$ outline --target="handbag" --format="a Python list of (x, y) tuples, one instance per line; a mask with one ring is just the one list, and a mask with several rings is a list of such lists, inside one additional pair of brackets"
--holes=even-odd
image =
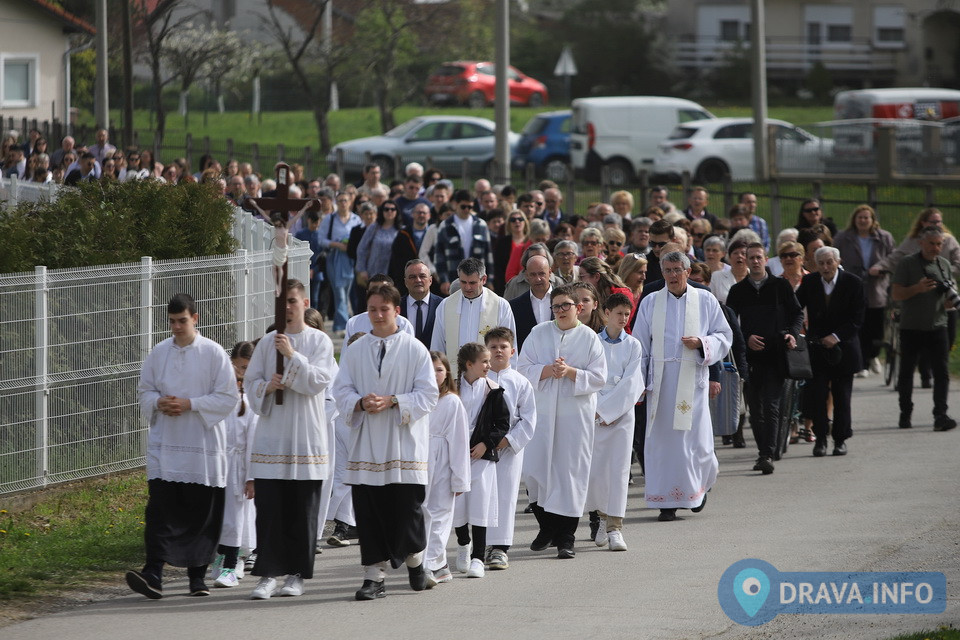
[(709, 406), (714, 436), (729, 436), (736, 432), (739, 424), (741, 387), (739, 374), (736, 365), (732, 362), (724, 361), (720, 377), (721, 391), (716, 397), (709, 399)]
[[(793, 349), (789, 349), (784, 346), (782, 350), (784, 354), (784, 365), (785, 377), (794, 380), (808, 380), (813, 378), (813, 374), (807, 342), (804, 336), (795, 336), (796, 347)], [(780, 304), (778, 291), (775, 299), (777, 308), (776, 319), (778, 329), (780, 325)]]

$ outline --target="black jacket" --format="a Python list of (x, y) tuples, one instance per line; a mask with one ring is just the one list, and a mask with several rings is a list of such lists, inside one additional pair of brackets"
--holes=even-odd
[(501, 386), (488, 392), (477, 418), (476, 424), (470, 438), (470, 449), (481, 442), (486, 445), (486, 451), (481, 459), (499, 461), (498, 445), (508, 432), (510, 427), (510, 412), (504, 397), (504, 390)]
[[(813, 342), (810, 349), (811, 363), (815, 373), (829, 371), (833, 373), (854, 374), (863, 369), (859, 337), (859, 330), (863, 322), (866, 304), (862, 281), (855, 275), (839, 270), (837, 282), (827, 304), (822, 279), (819, 273), (810, 273), (803, 278), (797, 292), (798, 302), (808, 310), (808, 325), (807, 338)], [(838, 365), (832, 366), (827, 363), (823, 349), (815, 346), (815, 341), (834, 333), (839, 338), (842, 357)]]
[(757, 335), (763, 338), (765, 346), (762, 351), (746, 350), (748, 362), (752, 364), (772, 364), (783, 365), (782, 355), (784, 347), (783, 336), (788, 332), (798, 340), (802, 329), (803, 316), (801, 307), (789, 281), (779, 277), (772, 276), (768, 270), (768, 277), (759, 290), (752, 284), (749, 276), (730, 288), (726, 303), (738, 316), (741, 330), (745, 340), (749, 340), (749, 336)]

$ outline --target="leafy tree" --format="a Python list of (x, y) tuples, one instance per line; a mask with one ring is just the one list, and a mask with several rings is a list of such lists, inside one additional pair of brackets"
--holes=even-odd
[(71, 55), (71, 98), (73, 106), (83, 109), (92, 109), (94, 105), (96, 65), (96, 51), (93, 47)]

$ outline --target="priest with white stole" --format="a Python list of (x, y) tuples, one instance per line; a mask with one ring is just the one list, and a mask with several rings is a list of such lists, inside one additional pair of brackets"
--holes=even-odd
[(351, 485), (364, 577), (362, 585), (355, 595), (356, 600), (373, 600), (385, 596), (384, 579), (387, 562), (394, 568), (407, 564), (410, 587), (417, 592), (427, 587), (423, 563), (426, 535), (422, 506), (428, 481), (429, 439), (429, 414), (437, 405), (439, 392), (430, 354), (424, 345), (413, 336), (399, 330), (397, 323), (401, 305), (399, 292), (393, 286), (381, 286), (367, 293), (367, 312), (374, 329), (343, 350), (340, 369), (333, 390), (342, 418), (351, 431), (344, 482)]
[[(277, 577), (287, 576), (279, 591), (282, 596), (302, 596), (304, 579), (312, 578), (322, 484), (332, 476), (329, 452), (333, 444), (329, 439), (325, 406), (325, 391), (332, 382), (338, 369), (331, 340), (325, 333), (305, 324), (304, 316), (309, 304), (309, 295), (301, 281), (290, 279), (287, 284), (286, 315), (286, 333), (268, 332), (257, 344), (246, 374), (247, 389), (252, 409), (259, 415), (258, 427), (251, 451), (247, 495), (255, 500), (258, 549), (253, 574), (261, 577), (251, 595), (251, 599), (269, 599), (277, 589)], [(278, 352), (283, 358), (283, 373), (276, 373)]]
[(144, 532), (146, 563), (141, 571), (129, 571), (125, 580), (133, 590), (152, 599), (162, 598), (162, 571), (164, 563), (188, 568), (190, 594), (196, 596), (210, 595), (204, 581), (207, 564), (215, 553), (221, 532), (227, 475), (227, 449), (225, 419), (236, 409), (239, 397), (235, 374), (229, 358), (221, 346), (199, 334), (195, 326), (199, 318), (194, 298), (183, 293), (172, 296), (167, 309), (172, 336), (161, 342), (149, 353), (143, 364), (137, 390), (141, 413), (149, 423), (146, 463), (148, 490)]
[(477, 258), (466, 258), (457, 266), (460, 289), (443, 300), (437, 308), (431, 348), (446, 354), (453, 368), (452, 372), (455, 378), (459, 376), (456, 366), (458, 352), (461, 346), (470, 342), (484, 343), (486, 332), (495, 327), (507, 327), (516, 336), (516, 324), (509, 302), (486, 287), (487, 277), (485, 263)]
[(575, 532), (585, 504), (593, 447), (598, 394), (606, 382), (607, 370), (603, 347), (596, 332), (577, 318), (582, 309), (572, 285), (563, 285), (551, 291), (551, 308), (555, 320), (534, 326), (524, 343), (517, 369), (533, 385), (537, 416), (536, 430), (525, 448), (523, 474), (532, 508), (541, 528), (530, 548), (536, 551), (544, 550), (552, 544), (558, 546), (558, 559), (575, 558)]
[(718, 470), (709, 405), (708, 366), (721, 360), (732, 344), (732, 332), (713, 294), (686, 285), (690, 270), (690, 259), (682, 252), (671, 252), (660, 258), (666, 286), (663, 290), (642, 299), (633, 334), (640, 342), (643, 349), (647, 398), (647, 423), (645, 453), (645, 496), (648, 507), (661, 509), (659, 521), (676, 520), (676, 509), (688, 509), (698, 513), (705, 505), (707, 492), (716, 481)]

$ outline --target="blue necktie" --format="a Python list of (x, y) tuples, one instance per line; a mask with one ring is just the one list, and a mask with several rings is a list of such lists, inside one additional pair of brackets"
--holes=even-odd
[(415, 320), (416, 324), (416, 336), (418, 340), (422, 340), (423, 326), (423, 309), (422, 309), (424, 302), (423, 300), (419, 300), (415, 302), (417, 307)]

